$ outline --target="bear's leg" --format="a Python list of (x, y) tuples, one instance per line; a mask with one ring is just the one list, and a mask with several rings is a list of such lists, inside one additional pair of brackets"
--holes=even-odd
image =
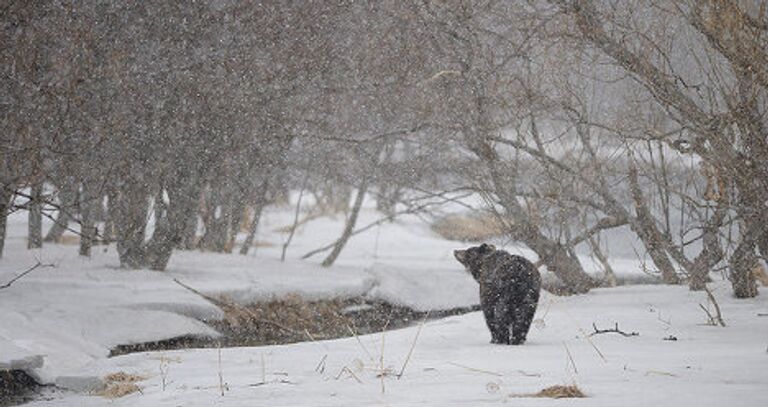
[(511, 344), (516, 345), (524, 343), (535, 313), (537, 303), (529, 304), (523, 304), (517, 307), (514, 311), (514, 318), (512, 326)]
[(487, 326), (491, 334), (491, 343), (498, 344), (504, 344), (509, 342), (509, 325), (501, 326), (499, 323), (499, 310), (497, 306), (488, 302), (481, 302), (481, 306), (483, 311)]
[(513, 321), (512, 320), (513, 315), (509, 306), (506, 301), (498, 301), (494, 308), (494, 317), (496, 331), (495, 332), (496, 343), (503, 344), (510, 344), (510, 328)]
[(498, 343), (497, 331), (495, 321), (494, 308), (490, 305), (486, 304), (482, 304), (482, 308), (487, 326), (491, 334), (492, 340), (491, 338), (491, 343)]

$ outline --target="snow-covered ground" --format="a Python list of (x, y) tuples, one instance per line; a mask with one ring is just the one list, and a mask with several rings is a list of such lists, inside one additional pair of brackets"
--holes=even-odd
[[(480, 312), (425, 323), (418, 337), (419, 327), (348, 339), (257, 348), (230, 348), (219, 351), (214, 349), (143, 353), (98, 360), (88, 371), (99, 376), (122, 371), (146, 378), (138, 384), (142, 391), (114, 400), (79, 394), (58, 395), (51, 400), (31, 403), (36, 406), (205, 406), (216, 405), (239, 406), (266, 405), (277, 406), (458, 405), (564, 405), (559, 401), (514, 397), (559, 384), (576, 384), (590, 398), (567, 403), (595, 406), (721, 406), (727, 403), (743, 406), (765, 406), (768, 402), (768, 356), (766, 350), (768, 327), (756, 314), (768, 307), (764, 296), (758, 300), (738, 301), (731, 298), (725, 285), (717, 284), (716, 293), (729, 327), (704, 326), (705, 316), (697, 304), (704, 303), (701, 293), (692, 293), (683, 287), (638, 286), (596, 290), (588, 295), (566, 298), (545, 295), (528, 343), (519, 347), (491, 345)], [(593, 322), (602, 330), (618, 323), (621, 330), (638, 332), (640, 336), (624, 337), (614, 333), (587, 337)], [(400, 380), (395, 376), (401, 371), (412, 345), (416, 345)], [(671, 335), (678, 341), (663, 340)]]
[[(0, 262), (0, 284), (39, 261), (57, 266), (37, 269), (0, 293), (0, 366), (25, 367), (41, 381), (81, 390), (109, 373), (121, 371), (142, 375), (141, 391), (116, 400), (75, 392), (53, 392), (51, 401), (35, 401), (34, 405), (342, 405), (473, 405), (481, 403), (540, 404), (554, 401), (509, 397), (513, 394), (532, 393), (550, 385), (575, 383), (590, 396), (588, 405), (689, 405), (719, 405), (731, 399), (747, 405), (765, 405), (768, 400), (768, 318), (757, 315), (768, 311), (765, 295), (751, 300), (732, 300), (727, 284), (718, 281), (713, 287), (729, 327), (704, 326), (705, 314), (698, 304), (708, 305), (705, 294), (688, 292), (686, 287), (640, 286), (595, 290), (588, 295), (565, 298), (544, 295), (527, 345), (520, 347), (492, 346), (480, 312), (426, 323), (414, 343), (419, 327), (356, 338), (270, 347), (222, 349), (220, 369), (217, 349), (146, 353), (106, 358), (115, 345), (152, 341), (190, 334), (212, 336), (218, 334), (198, 320), (220, 317), (222, 311), (173, 282), (175, 278), (205, 293), (226, 296), (243, 304), (295, 292), (307, 299), (365, 296), (422, 310), (450, 308), (478, 303), (477, 286), (450, 254), (462, 244), (442, 240), (414, 215), (355, 236), (332, 269), (318, 267), (322, 254), (302, 262), (300, 255), (334, 240), (342, 228), (343, 217), (317, 219), (299, 228), (284, 263), (279, 261), (284, 234), (276, 230), (292, 222), (292, 208), (271, 208), (265, 215), (257, 240), (263, 245), (247, 256), (176, 251), (166, 273), (119, 270), (114, 247), (97, 247), (91, 259), (78, 258), (76, 246), (47, 245), (41, 250), (26, 250), (24, 216), (12, 215), (4, 257)], [(636, 258), (611, 258), (618, 274), (629, 275), (642, 273)], [(608, 333), (587, 338), (594, 322), (603, 330), (618, 322), (621, 329), (641, 333), (630, 338)], [(369, 207), (361, 214), (361, 226), (382, 216)], [(396, 378), (413, 344), (415, 349), (402, 378)], [(584, 258), (587, 269), (597, 273), (598, 267)], [(512, 246), (507, 250), (532, 255)], [(380, 378), (382, 354), (385, 374)], [(219, 372), (225, 385), (222, 397)], [(662, 340), (672, 334), (678, 341)]]

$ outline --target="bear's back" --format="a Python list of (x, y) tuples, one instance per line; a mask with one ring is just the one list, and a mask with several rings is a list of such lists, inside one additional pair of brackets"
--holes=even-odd
[(481, 287), (482, 291), (507, 291), (511, 290), (516, 291), (520, 291), (539, 290), (541, 278), (539, 273), (535, 266), (528, 260), (521, 256), (513, 255), (502, 250), (497, 250), (484, 258), (482, 267), (483, 269)]

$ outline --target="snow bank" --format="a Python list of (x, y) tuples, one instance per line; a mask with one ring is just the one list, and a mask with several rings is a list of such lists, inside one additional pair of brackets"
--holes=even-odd
[(470, 275), (462, 270), (448, 269), (427, 269), (421, 270), (400, 268), (377, 263), (371, 270), (377, 283), (368, 294), (369, 298), (381, 300), (386, 302), (411, 308), (419, 311), (440, 310), (463, 307), (468, 307), (479, 303), (479, 294), (477, 284)]

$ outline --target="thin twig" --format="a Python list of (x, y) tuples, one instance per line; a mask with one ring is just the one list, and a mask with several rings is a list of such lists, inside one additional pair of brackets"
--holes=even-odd
[(603, 361), (604, 363), (608, 363), (607, 359), (597, 346), (592, 342), (591, 338), (581, 327), (577, 322), (573, 316), (566, 310), (565, 311), (566, 315), (569, 317), (576, 327), (577, 329), (587, 341), (593, 348)]
[(491, 375), (501, 377), (503, 377), (503, 374), (491, 371), (475, 368), (467, 366), (452, 362), (447, 362), (448, 364), (462, 368), (467, 370)]
[(4, 289), (10, 287), (13, 283), (22, 278), (36, 269), (43, 267), (48, 268), (52, 268), (56, 266), (53, 264), (44, 264), (37, 260), (37, 263), (10, 280), (7, 284), (0, 285), (0, 289)]
[(262, 382), (266, 382), (266, 368), (264, 355), (263, 351), (260, 356), (261, 356), (261, 368), (262, 378)]
[(574, 370), (574, 374), (578, 374), (578, 369), (570, 351), (568, 347), (565, 342), (562, 342), (563, 345), (565, 349), (569, 360)]
[(343, 366), (337, 375), (336, 374), (335, 380), (339, 380), (340, 376), (341, 378), (342, 373), (346, 372), (358, 382), (358, 383), (363, 384), (363, 383), (356, 374), (346, 366), (344, 366), (344, 368)]
[(287, 249), (291, 242), (298, 226), (299, 219), (301, 207), (302, 199), (304, 195), (308, 180), (309, 176), (308, 173), (302, 184), (302, 187), (298, 196), (293, 224), (290, 230), (289, 236), (287, 238), (282, 247), (281, 256), (281, 262), (284, 262), (285, 260)]
[(326, 353), (321, 359), (317, 366), (316, 365), (315, 371), (322, 374), (325, 370), (326, 365), (325, 362), (328, 356)]
[(404, 372), (413, 352), (420, 334), (428, 318), (431, 311), (428, 311), (425, 316), (417, 331), (408, 353), (399, 373), (398, 372), (397, 376), (398, 381), (402, 377)]
[[(705, 284), (703, 288), (708, 297), (709, 300), (713, 305), (715, 309), (715, 315), (713, 321), (723, 327), (726, 327), (726, 324), (722, 316), (721, 311), (719, 305), (710, 289)], [(708, 310), (706, 314), (709, 314)], [(712, 318), (711, 314), (709, 318)]]
[(382, 329), (381, 334), (381, 350), (379, 364), (380, 373), (379, 373), (381, 380), (381, 393), (385, 395), (385, 380), (386, 372), (384, 366), (385, 339), (385, 334), (392, 317), (394, 310), (392, 310), (389, 315)]
[(356, 332), (349, 324), (345, 324), (350, 333), (354, 336), (356, 340), (359, 345), (363, 350), (371, 361), (375, 360), (374, 359), (371, 354), (364, 345), (360, 339)]
[(223, 398), (224, 394), (224, 391), (225, 387), (223, 379), (222, 361), (221, 356), (221, 343), (219, 342), (217, 347), (218, 355), (218, 370), (219, 384), (220, 394)]
[(384, 362), (385, 340), (385, 332), (386, 326), (381, 333), (381, 350), (379, 364), (381, 389), (381, 393), (385, 395), (385, 377)]

